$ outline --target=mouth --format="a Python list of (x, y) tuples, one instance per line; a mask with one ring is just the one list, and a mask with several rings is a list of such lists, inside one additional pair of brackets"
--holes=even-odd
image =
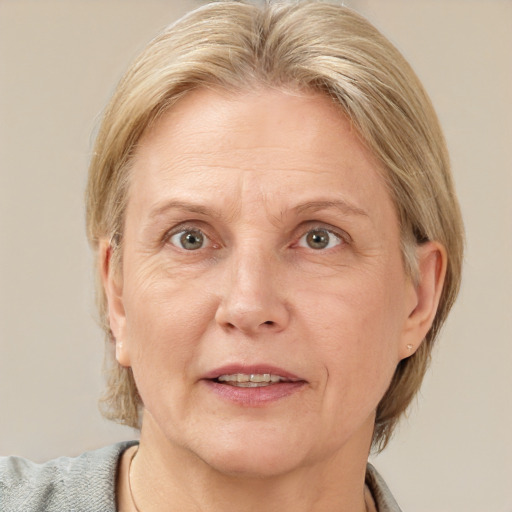
[(233, 374), (225, 374), (221, 375), (215, 379), (213, 379), (215, 382), (241, 388), (256, 388), (265, 387), (285, 382), (295, 382), (292, 379), (271, 373), (253, 373), (249, 374), (243, 373), (237, 373)]
[(237, 405), (248, 407), (262, 407), (295, 394), (306, 387), (307, 381), (296, 376), (283, 369), (266, 365), (245, 366), (236, 364), (222, 367), (212, 371), (203, 377), (203, 381), (212, 392), (223, 399)]

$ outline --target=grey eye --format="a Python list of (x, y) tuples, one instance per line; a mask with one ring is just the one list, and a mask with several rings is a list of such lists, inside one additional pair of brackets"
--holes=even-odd
[(334, 247), (338, 245), (342, 242), (341, 238), (336, 235), (332, 232), (326, 229), (314, 229), (309, 231), (304, 235), (303, 235), (299, 241), (299, 246), (306, 247), (317, 250), (327, 249)]
[(191, 251), (196, 250), (203, 248), (208, 241), (207, 237), (199, 230), (194, 230), (186, 229), (188, 230), (183, 230), (176, 233), (170, 237), (170, 242), (177, 247), (187, 250)]

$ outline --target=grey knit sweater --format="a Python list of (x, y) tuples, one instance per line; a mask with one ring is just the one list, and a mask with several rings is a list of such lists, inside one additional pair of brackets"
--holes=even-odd
[[(62, 457), (40, 465), (19, 457), (0, 457), (0, 512), (116, 512), (115, 487), (116, 475), (119, 458), (124, 450), (136, 443), (136, 441), (115, 444), (95, 451), (87, 452), (76, 458)], [(368, 465), (366, 480), (380, 512), (401, 512), (383, 480), (372, 466)]]

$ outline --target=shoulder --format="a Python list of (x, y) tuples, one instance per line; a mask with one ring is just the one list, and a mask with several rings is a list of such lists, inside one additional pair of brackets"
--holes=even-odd
[(391, 493), (388, 487), (382, 477), (372, 465), (368, 463), (367, 465), (366, 480), (366, 484), (368, 487), (376, 504), (378, 512), (401, 512), (401, 510)]
[(115, 511), (115, 481), (118, 461), (122, 452), (136, 442), (124, 442), (93, 451), (87, 452), (75, 458), (63, 457), (40, 464), (18, 457), (0, 457), (0, 512), (35, 512), (44, 511), (48, 512), (81, 511)]

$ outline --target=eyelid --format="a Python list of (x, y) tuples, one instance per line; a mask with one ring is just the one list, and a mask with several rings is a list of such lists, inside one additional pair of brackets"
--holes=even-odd
[(342, 242), (346, 243), (350, 243), (353, 241), (349, 233), (342, 229), (323, 222), (318, 222), (312, 221), (301, 224), (298, 238), (299, 239), (306, 235), (308, 233), (312, 231), (319, 230), (323, 230), (328, 232), (339, 238)]
[[(328, 230), (324, 228), (312, 228), (303, 234), (298, 240), (297, 245), (306, 249), (310, 249), (316, 251), (325, 251), (330, 250), (345, 243), (344, 239), (336, 233), (331, 230)], [(312, 247), (305, 241), (307, 237), (310, 233), (315, 231), (327, 233), (329, 235), (329, 239), (328, 243), (326, 247), (316, 248)], [(334, 238), (334, 240), (331, 239)]]
[[(196, 230), (182, 229), (170, 235), (169, 240), (172, 245), (180, 249), (189, 250), (196, 250), (205, 249), (211, 246), (211, 241), (208, 236), (201, 231), (200, 230)], [(195, 235), (200, 233), (202, 242), (201, 246), (196, 249), (189, 249), (182, 247), (180, 243), (174, 241), (174, 238), (184, 236), (182, 235), (186, 233)]]
[(206, 230), (199, 227), (195, 224), (189, 221), (187, 222), (181, 223), (165, 232), (162, 238), (162, 244), (170, 244), (174, 247), (184, 250), (187, 250), (171, 242), (172, 237), (187, 231), (192, 232), (196, 232), (200, 233), (204, 237), (205, 245), (200, 249), (208, 248), (213, 245), (212, 239), (206, 232)]
[[(198, 223), (203, 224), (201, 221), (185, 221), (166, 231), (162, 237), (162, 243), (165, 244), (170, 243), (171, 238), (176, 235), (187, 231), (196, 232), (200, 232), (204, 237), (206, 244), (203, 248), (207, 248), (211, 247), (218, 248), (221, 246), (213, 242), (213, 238), (208, 234), (208, 230), (198, 226)], [(311, 231), (319, 230), (320, 231), (325, 231), (338, 238), (343, 243), (347, 244), (352, 242), (352, 237), (345, 231), (341, 229), (322, 222), (307, 221), (299, 226), (300, 231), (298, 236), (293, 244), (294, 245)], [(171, 244), (175, 247), (180, 247), (175, 244)]]

